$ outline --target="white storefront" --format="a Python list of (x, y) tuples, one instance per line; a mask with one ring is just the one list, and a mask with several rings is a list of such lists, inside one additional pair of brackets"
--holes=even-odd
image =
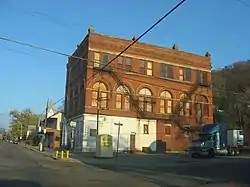
[[(132, 147), (138, 150), (142, 150), (143, 147), (149, 147), (152, 151), (156, 151), (156, 120), (152, 120), (132, 118), (124, 117), (110, 116), (106, 116), (100, 115), (99, 120), (99, 134), (110, 134), (113, 138), (113, 147), (115, 151), (117, 144), (118, 126), (114, 123), (121, 123), (122, 125), (120, 128), (119, 151), (129, 151)], [(91, 152), (95, 151), (96, 145), (96, 135), (95, 137), (97, 126), (97, 119), (96, 115), (90, 114), (85, 114), (74, 119), (76, 123), (74, 139), (75, 139), (75, 149), (79, 151), (84, 151)]]

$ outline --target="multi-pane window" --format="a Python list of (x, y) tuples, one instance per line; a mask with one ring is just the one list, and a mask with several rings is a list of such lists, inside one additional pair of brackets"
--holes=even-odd
[(132, 70), (132, 59), (127, 57), (126, 56), (125, 61), (126, 65), (125, 63), (125, 69), (128, 70)]
[(103, 58), (102, 62), (102, 66), (103, 66), (109, 63), (109, 55), (107, 53), (103, 53), (102, 56), (102, 60)]
[(94, 67), (100, 67), (100, 53), (95, 52), (94, 55)]
[(187, 68), (181, 68), (180, 66), (179, 71), (179, 80), (184, 81), (192, 82), (191, 81), (191, 69)]
[(124, 99), (125, 97), (124, 101), (125, 99), (124, 104), (124, 109), (126, 110), (130, 110), (130, 100), (129, 96), (125, 96)]
[(117, 61), (118, 65), (123, 65), (123, 57), (119, 56), (121, 57), (118, 57)]
[(160, 113), (164, 113), (171, 114), (172, 112), (172, 97), (171, 93), (167, 91), (163, 91), (160, 95)]
[(153, 66), (152, 62), (148, 62), (148, 61), (141, 60), (140, 63), (140, 73), (146, 75), (152, 76), (153, 74)]
[(117, 61), (118, 67), (120, 67), (127, 70), (127, 71), (131, 71), (132, 69), (132, 58), (126, 57), (118, 57)]
[(94, 84), (92, 88), (92, 106), (96, 107), (97, 105), (98, 107), (98, 103), (99, 101), (99, 106), (102, 108), (107, 108), (107, 97), (108, 95), (107, 90), (108, 92), (106, 85), (100, 82), (98, 82)]
[(196, 105), (196, 112), (197, 118), (208, 117), (209, 115), (209, 104), (208, 99), (204, 96), (200, 95), (196, 95), (195, 99)]
[(173, 79), (173, 66), (172, 65), (168, 65), (163, 63), (161, 63), (160, 70), (160, 77), (162, 78), (166, 78)]
[(149, 125), (148, 124), (144, 124), (143, 127), (143, 134), (149, 134)]
[(147, 62), (147, 75), (152, 76), (153, 75), (153, 71), (152, 62)]
[(141, 60), (140, 63), (140, 73), (142, 74), (146, 74), (146, 62)]
[(197, 70), (196, 73), (196, 82), (199, 83), (203, 84), (207, 84), (207, 72), (205, 72)]
[(124, 86), (119, 86), (116, 91), (117, 92), (116, 97), (116, 108), (119, 109), (130, 110), (130, 105), (129, 96), (127, 95), (127, 91), (130, 91), (128, 87)]
[(144, 111), (151, 112), (152, 112), (153, 107), (152, 104), (152, 93), (148, 88), (144, 88), (140, 90), (139, 95), (140, 95), (139, 98), (139, 104), (140, 108), (144, 110)]
[(180, 115), (184, 115), (189, 116), (191, 115), (191, 105), (190, 98), (185, 94), (181, 94), (180, 97), (180, 102), (179, 100), (180, 104)]

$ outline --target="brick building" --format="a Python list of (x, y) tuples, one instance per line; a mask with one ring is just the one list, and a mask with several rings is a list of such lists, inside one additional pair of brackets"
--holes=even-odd
[[(101, 71), (99, 70), (129, 45), (133, 41), (108, 36), (95, 33), (91, 27), (86, 37), (77, 48), (73, 55), (83, 59), (77, 59), (71, 56), (67, 65), (66, 96), (65, 110), (67, 119), (73, 121), (77, 122), (75, 133), (75, 148), (81, 150), (95, 150), (95, 137), (97, 133), (97, 106), (100, 110), (99, 125), (99, 134), (107, 133), (112, 135), (114, 142), (116, 142), (117, 132), (117, 127), (114, 123), (122, 123), (119, 149), (124, 150), (142, 150), (144, 147), (149, 148), (153, 151), (162, 150), (180, 150), (186, 148), (193, 134), (180, 128), (181, 125), (187, 129), (198, 126), (202, 123), (213, 123), (213, 119), (211, 79), (211, 62), (209, 53), (203, 56), (180, 51), (175, 44), (171, 49), (142, 43), (135, 43), (130, 49)], [(92, 77), (93, 73), (98, 73), (96, 76)], [(185, 102), (180, 99), (185, 98)]]

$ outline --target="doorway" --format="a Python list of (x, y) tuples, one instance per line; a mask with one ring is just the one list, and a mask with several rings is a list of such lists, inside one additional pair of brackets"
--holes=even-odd
[(135, 138), (136, 140), (135, 135), (136, 134), (130, 134), (130, 152), (133, 153), (136, 151), (135, 142)]

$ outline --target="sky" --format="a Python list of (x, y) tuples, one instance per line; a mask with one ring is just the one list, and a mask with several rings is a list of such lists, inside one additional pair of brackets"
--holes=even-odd
[[(135, 35), (139, 35), (143, 32), (168, 11), (179, 1), (175, 0), (150, 0), (144, 1), (140, 0), (136, 1), (132, 0), (121, 1), (113, 0), (99, 1), (67, 0), (45, 0), (41, 1), (29, 0), (0, 0), (0, 36), (43, 47), (67, 54), (71, 54), (76, 48), (77, 44), (81, 42), (87, 33), (87, 29), (91, 26), (99, 33), (130, 39)], [(236, 61), (250, 59), (249, 47), (250, 39), (250, 26), (249, 22), (250, 12), (250, 2), (246, 0), (187, 0), (184, 4), (162, 22), (140, 41), (152, 44), (169, 47), (176, 43), (181, 50), (203, 55), (208, 51), (212, 54), (212, 65), (215, 69), (223, 67)], [(54, 54), (6, 42), (0, 40), (0, 62), (1, 66), (0, 71), (0, 127), (7, 127), (9, 122), (8, 112), (13, 109), (21, 110), (25, 108), (31, 108), (34, 112), (39, 113), (43, 112), (45, 107), (47, 98), (52, 98), (55, 102), (64, 96), (66, 73), (66, 69), (67, 57)]]

